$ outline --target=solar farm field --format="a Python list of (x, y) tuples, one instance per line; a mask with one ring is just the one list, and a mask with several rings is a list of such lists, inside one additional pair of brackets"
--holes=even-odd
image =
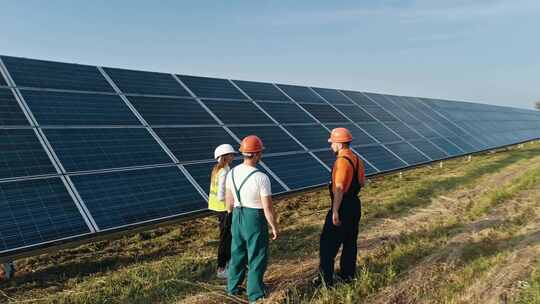
[[(358, 262), (360, 269), (356, 282), (329, 290), (312, 288), (309, 281), (316, 274), (318, 261), (318, 238), (329, 202), (325, 189), (318, 189), (279, 199), (276, 204), (282, 238), (270, 244), (271, 258), (266, 278), (271, 292), (267, 303), (497, 303), (533, 303), (539, 299), (540, 247), (540, 143), (528, 143), (493, 153), (480, 154), (470, 159), (463, 157), (415, 169), (372, 179), (361, 195), (364, 211), (360, 229)], [(116, 240), (98, 242), (17, 261), (18, 272), (13, 280), (0, 283), (0, 302), (16, 303), (247, 303), (245, 298), (228, 296), (224, 291), (224, 281), (215, 278), (215, 247), (217, 243), (217, 221), (213, 218), (204, 218), (139, 233)]]

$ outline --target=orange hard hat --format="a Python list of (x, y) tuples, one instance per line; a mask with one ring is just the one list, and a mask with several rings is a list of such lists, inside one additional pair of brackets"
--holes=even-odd
[(329, 143), (346, 143), (351, 142), (353, 138), (350, 132), (347, 128), (339, 127), (340, 128), (335, 128), (331, 131), (331, 135), (329, 139), (328, 140)]
[(255, 135), (250, 135), (245, 137), (242, 141), (240, 145), (239, 151), (243, 153), (254, 153), (262, 151), (264, 148), (262, 140), (257, 136)]

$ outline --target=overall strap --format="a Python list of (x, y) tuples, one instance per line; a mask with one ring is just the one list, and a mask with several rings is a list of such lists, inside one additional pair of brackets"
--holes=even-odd
[(234, 169), (230, 171), (232, 176), (231, 176), (236, 196), (240, 205), (240, 207), (243, 207), (242, 201), (241, 200), (240, 191), (243, 187), (247, 180), (254, 174), (258, 172), (260, 172), (260, 170), (256, 169), (248, 174), (245, 179), (241, 183), (239, 189), (236, 185), (235, 179), (234, 176)]

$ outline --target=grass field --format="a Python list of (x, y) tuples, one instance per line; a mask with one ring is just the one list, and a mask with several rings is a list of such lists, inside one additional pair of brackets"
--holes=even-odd
[[(442, 169), (437, 164), (404, 172), (402, 177), (396, 174), (374, 179), (362, 192), (363, 212), (359, 238), (358, 277), (353, 283), (329, 289), (311, 287), (309, 283), (318, 270), (318, 239), (325, 213), (330, 204), (325, 190), (317, 190), (276, 201), (281, 231), (280, 239), (271, 243), (271, 259), (266, 278), (271, 291), (267, 303), (540, 303), (540, 143), (508, 151), (474, 156), (471, 161), (461, 158), (445, 162)], [(226, 296), (224, 282), (215, 278), (215, 248), (217, 244), (217, 219), (205, 218), (129, 236), (113, 241), (104, 241), (17, 261), (18, 274), (13, 280), (0, 283), (0, 302), (17, 303), (246, 303), (246, 298)]]

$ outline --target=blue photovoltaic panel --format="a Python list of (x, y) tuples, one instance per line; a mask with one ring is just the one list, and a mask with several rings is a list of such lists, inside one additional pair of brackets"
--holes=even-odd
[(434, 131), (425, 124), (420, 122), (415, 122), (417, 123), (408, 123), (409, 126), (414, 130), (423, 136), (430, 139), (431, 138), (436, 138), (440, 137), (440, 135)]
[(388, 148), (394, 153), (409, 164), (409, 165), (413, 165), (423, 163), (431, 161), (419, 152), (414, 147), (409, 144), (405, 142), (400, 142), (402, 143), (389, 144), (385, 146)]
[(20, 87), (28, 87), (86, 91), (109, 92), (114, 92), (113, 88), (110, 86), (103, 76), (95, 66), (90, 66), (38, 60), (3, 56), (1, 57), (16, 85)]
[(0, 86), (7, 86), (7, 83), (4, 79), (3, 75), (0, 73)]
[(376, 122), (376, 120), (365, 111), (359, 107), (354, 105), (350, 106), (346, 105), (337, 105), (336, 107), (344, 114), (350, 119), (355, 122)]
[[(324, 150), (322, 151), (312, 152), (331, 169), (333, 168), (334, 163), (336, 159), (336, 155), (334, 154), (332, 150)], [(365, 172), (366, 176), (377, 172), (377, 170), (368, 163), (362, 160), (364, 165)], [(354, 153), (358, 155), (356, 152)]]
[(291, 123), (315, 123), (316, 121), (312, 118), (303, 110), (295, 104), (276, 103), (262, 102), (258, 102), (258, 105), (266, 111), (266, 112), (280, 123), (282, 124)]
[(80, 195), (98, 226), (102, 230), (118, 228), (118, 227), (177, 216), (190, 212), (206, 209), (206, 202), (184, 175), (177, 166), (157, 168), (72, 176), (71, 178)]
[(18, 125), (23, 126), (28, 126), (29, 123), (21, 109), (17, 101), (13, 95), (10, 89), (0, 89), (0, 126), (14, 126)]
[(154, 97), (128, 96), (127, 98), (140, 114), (147, 123), (151, 125), (216, 125), (217, 123), (215, 119), (193, 98), (168, 98)]
[(388, 112), (381, 107), (377, 106), (363, 106), (363, 109), (372, 115), (379, 120), (384, 122), (389, 121), (397, 121), (397, 119)]
[(44, 91), (21, 90), (22, 95), (40, 125), (140, 125), (139, 121), (120, 97), (115, 95), (76, 93)]
[(254, 100), (281, 101), (285, 101), (290, 102), (290, 99), (287, 97), (272, 84), (270, 83), (234, 80), (234, 83), (244, 91), (250, 98)]
[(237, 101), (215, 100), (203, 100), (203, 103), (225, 124), (273, 124), (273, 121), (250, 101)]
[(297, 154), (287, 155), (268, 157), (264, 158), (264, 162), (287, 186), (293, 190), (327, 183), (330, 178), (330, 174), (327, 169), (308, 153)]
[(341, 90), (341, 92), (348, 96), (351, 99), (357, 104), (362, 106), (371, 105), (376, 105), (376, 103), (375, 103), (363, 94), (360, 92), (353, 91)]
[(278, 84), (279, 88), (284, 91), (287, 95), (297, 102), (300, 103), (325, 103), (325, 101), (307, 87), (299, 86), (292, 85)]
[(57, 173), (54, 167), (38, 139), (33, 129), (0, 129), (0, 178), (8, 178), (37, 175), (50, 174), (55, 174)]
[(328, 139), (330, 135), (328, 131), (319, 124), (312, 125), (289, 125), (284, 127), (297, 139), (305, 146), (309, 149), (313, 149), (328, 148), (330, 144), (328, 143)]
[(443, 138), (430, 138), (431, 141), (436, 145), (443, 150), (450, 156), (455, 156), (460, 155), (464, 153), (457, 147), (447, 140)]
[(467, 153), (471, 153), (477, 151), (474, 147), (469, 144), (462, 139), (458, 137), (451, 137), (453, 138), (448, 138), (446, 139), (450, 141)]
[(368, 92), (364, 93), (366, 95), (372, 100), (376, 103), (381, 106), (389, 105), (388, 100), (387, 98), (391, 98), (391, 96), (381, 94), (373, 93), (366, 93)]
[(416, 132), (403, 123), (398, 121), (394, 121), (396, 122), (386, 122), (385, 125), (396, 133), (402, 137), (407, 140), (419, 139), (423, 138)]
[(221, 127), (193, 127), (167, 128), (152, 128), (171, 151), (179, 160), (181, 162), (200, 160), (213, 159), (213, 152), (216, 147), (221, 144), (231, 144), (236, 148), (238, 145), (236, 141)]
[(401, 139), (387, 128), (383, 125), (380, 123), (376, 122), (374, 123), (359, 123), (360, 127), (365, 131), (378, 140), (383, 143), (401, 141)]
[(23, 247), (32, 246), (52, 241), (79, 236), (91, 232), (60, 178), (48, 178), (44, 179), (28, 180), (0, 183), (0, 253)]
[(289, 135), (277, 126), (248, 126), (244, 127), (230, 127), (229, 129), (240, 139), (252, 134), (259, 136), (263, 142), (265, 148), (264, 153), (268, 154), (271, 153), (277, 153), (293, 151), (303, 151), (302, 147), (295, 142)]
[(306, 104), (302, 104), (303, 109), (304, 108), (322, 123), (330, 123), (345, 122), (349, 122), (346, 118), (329, 105)]
[(406, 167), (407, 165), (381, 146), (377, 145), (378, 146), (372, 146), (359, 148), (355, 148), (356, 151), (381, 171), (387, 171), (394, 170), (400, 168)]
[(188, 76), (184, 75), (180, 75), (178, 76), (181, 80), (197, 97), (202, 98), (217, 98), (240, 99), (246, 99), (246, 97), (226, 79), (211, 78), (205, 77)]
[(110, 68), (103, 68), (113, 81), (123, 93), (134, 94), (157, 95), (180, 96), (185, 96), (189, 97), (190, 95), (179, 82), (175, 80), (171, 74), (152, 72), (137, 71), (124, 69)]
[(351, 123), (345, 124), (326, 124), (325, 126), (331, 130), (338, 127), (344, 127), (348, 129), (351, 133), (353, 137), (352, 146), (365, 145), (375, 144), (377, 142), (372, 138), (365, 132), (361, 129)]
[[(215, 162), (208, 163), (204, 163), (190, 164), (184, 166), (189, 173), (207, 194), (209, 193), (210, 183), (210, 178), (211, 172)], [(267, 175), (270, 179), (273, 194), (284, 192), (286, 190), (261, 166), (256, 167)], [(232, 165), (231, 168), (241, 163), (241, 160), (235, 160)]]
[(340, 104), (353, 104), (350, 100), (338, 91), (334, 89), (320, 88), (312, 88), (327, 101), (330, 103), (337, 105)]
[(73, 129), (44, 129), (45, 134), (67, 172), (115, 168), (172, 163), (173, 162), (145, 128), (75, 128)]
[(355, 151), (363, 148), (358, 147), (354, 147), (353, 150), (354, 153), (362, 159), (364, 165), (365, 173), (366, 175), (370, 175), (376, 173), (377, 173), (377, 169), (376, 169), (367, 162), (365, 160), (363, 156), (357, 152)]
[(430, 142), (426, 140), (417, 140), (413, 141), (410, 141), (410, 144), (414, 146), (425, 154), (427, 155), (434, 160), (442, 159), (448, 156), (447, 155), (447, 154), (442, 150)]

